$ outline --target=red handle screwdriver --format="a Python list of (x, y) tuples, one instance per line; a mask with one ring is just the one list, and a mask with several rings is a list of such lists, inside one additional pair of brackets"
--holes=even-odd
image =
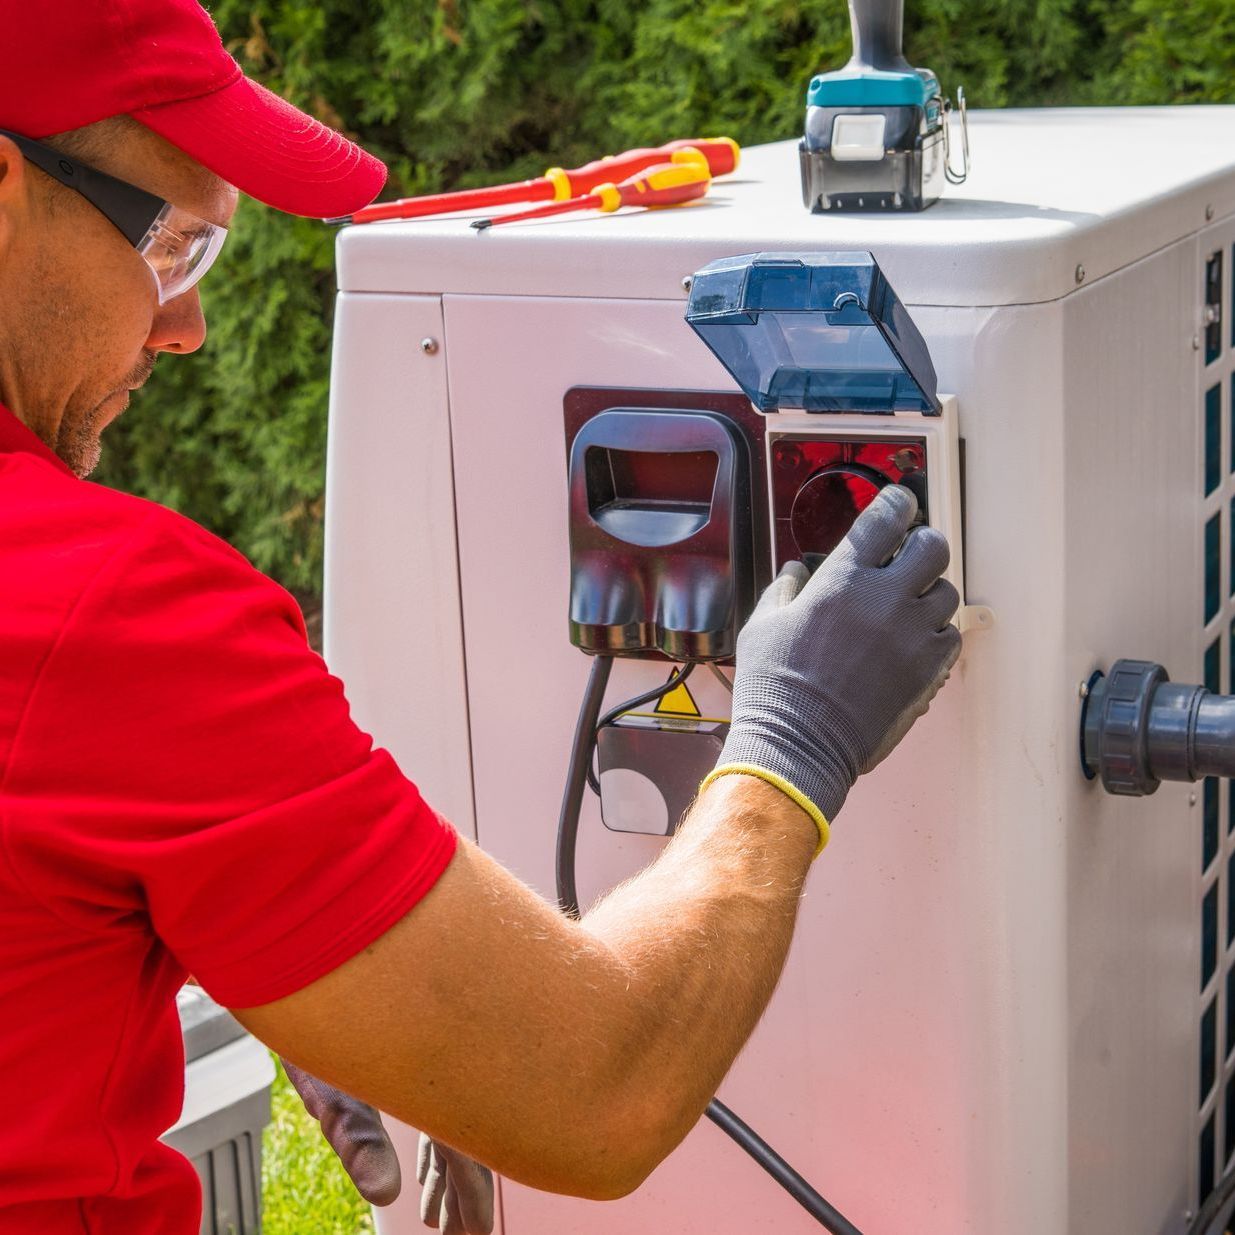
[(701, 159), (691, 162), (664, 163), (650, 168), (617, 184), (604, 184), (597, 186), (594, 192), (529, 210), (472, 222), (471, 227), (481, 230), (500, 224), (543, 218), (578, 210), (594, 209), (606, 212), (615, 211), (624, 206), (658, 208), (676, 205), (703, 197), (709, 190), (712, 177), (707, 163)]
[(597, 160), (575, 169), (550, 168), (542, 177), (498, 186), (407, 198), (367, 206), (351, 215), (325, 220), (329, 223), (362, 223), (387, 219), (410, 218), (517, 203), (543, 201), (563, 201), (593, 192), (602, 184), (618, 182), (653, 166), (690, 160), (694, 150), (703, 156), (713, 177), (734, 171), (740, 161), (740, 146), (730, 137), (675, 140), (659, 147), (635, 149)]

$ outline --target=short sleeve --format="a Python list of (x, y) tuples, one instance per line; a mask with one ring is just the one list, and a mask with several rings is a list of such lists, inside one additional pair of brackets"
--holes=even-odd
[(43, 666), (19, 729), (5, 784), (9, 857), (28, 890), (54, 913), (86, 930), (150, 930), (220, 1003), (252, 1007), (294, 992), (356, 954), (408, 912), (431, 888), (455, 852), (456, 836), (384, 751), (352, 722), (341, 684), (308, 645), (298, 607), (287, 592), (252, 568), (242, 556), (188, 521), (159, 508), (107, 561), (75, 608)]

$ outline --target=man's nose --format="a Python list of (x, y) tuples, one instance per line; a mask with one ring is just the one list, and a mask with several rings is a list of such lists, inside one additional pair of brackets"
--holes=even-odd
[(149, 351), (167, 351), (182, 354), (193, 353), (201, 347), (206, 337), (207, 329), (199, 298), (199, 290), (195, 287), (158, 307), (153, 322), (146, 346)]

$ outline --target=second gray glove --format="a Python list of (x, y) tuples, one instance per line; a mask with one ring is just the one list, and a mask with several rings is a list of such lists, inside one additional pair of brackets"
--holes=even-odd
[(857, 519), (846, 538), (811, 577), (803, 563), (789, 563), (765, 593), (739, 636), (731, 727), (718, 765), (707, 781), (727, 772), (747, 772), (776, 784), (802, 805), (820, 826), (821, 845), (854, 780), (880, 763), (924, 712), (960, 653), (960, 634), (949, 622), (960, 602), (955, 587), (940, 577), (950, 561), (947, 540), (935, 529), (912, 526), (918, 508), (914, 496), (904, 487), (888, 486)]
[(286, 1075), (300, 1096), (309, 1114), (319, 1122), (323, 1134), (340, 1160), (360, 1195), (375, 1206), (390, 1205), (398, 1197), (401, 1187), (401, 1173), (398, 1158), (377, 1111), (368, 1105), (321, 1080), (286, 1060), (281, 1059)]
[(421, 1217), (426, 1226), (438, 1229), (441, 1235), (490, 1235), (494, 1222), (494, 1183), (491, 1171), (463, 1154), (421, 1133), (419, 1138), (417, 1177), (422, 1186)]

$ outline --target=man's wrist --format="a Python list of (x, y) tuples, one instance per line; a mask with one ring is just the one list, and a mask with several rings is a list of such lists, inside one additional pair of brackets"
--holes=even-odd
[(819, 808), (789, 781), (775, 773), (758, 766), (723, 762), (701, 783), (700, 796), (707, 795), (709, 804), (719, 800), (724, 809), (748, 817), (758, 817), (784, 830), (787, 836), (806, 842), (816, 858), (826, 844), (829, 836), (829, 825)]
[(803, 719), (804, 730), (796, 733), (744, 719), (730, 728), (716, 768), (739, 767), (782, 790), (812, 816), (818, 828), (821, 849), (826, 842), (830, 825), (840, 810), (856, 776), (856, 769), (848, 766), (840, 746), (824, 736), (839, 727), (839, 722), (820, 713)]

